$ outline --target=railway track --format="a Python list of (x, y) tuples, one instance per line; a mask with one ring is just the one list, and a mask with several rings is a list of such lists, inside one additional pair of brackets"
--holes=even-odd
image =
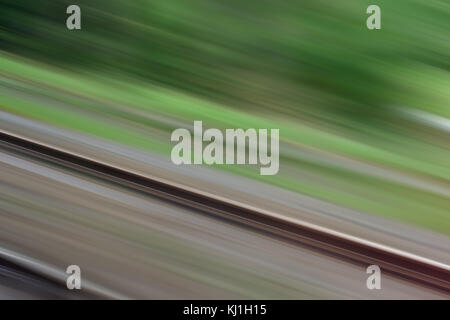
[(18, 289), (25, 294), (19, 297), (22, 299), (74, 299), (100, 299), (100, 297), (85, 291), (73, 291), (67, 290), (63, 282), (47, 276), (23, 265), (17, 263), (11, 259), (7, 259), (0, 254), (0, 293), (8, 295), (10, 289), (15, 295)]
[(280, 239), (300, 245), (311, 247), (322, 252), (357, 264), (366, 266), (374, 264), (380, 266), (382, 271), (408, 280), (424, 286), (450, 294), (450, 266), (446, 264), (387, 246), (307, 222), (285, 217), (263, 209), (254, 207), (202, 191), (190, 189), (182, 185), (151, 176), (142, 174), (118, 167), (89, 158), (4, 131), (0, 131), (0, 143), (2, 147), (19, 152), (83, 172), (145, 193), (184, 206), (198, 210), (205, 214), (211, 215), (235, 223), (264, 232)]

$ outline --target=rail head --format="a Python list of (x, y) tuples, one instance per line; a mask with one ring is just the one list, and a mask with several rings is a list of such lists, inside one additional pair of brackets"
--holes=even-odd
[(280, 237), (296, 241), (366, 264), (377, 264), (384, 269), (396, 274), (433, 286), (450, 293), (450, 265), (392, 247), (295, 218), (283, 216), (274, 212), (180, 184), (172, 182), (162, 178), (116, 166), (32, 139), (2, 130), (0, 134), (0, 141), (4, 144), (37, 156), (53, 160), (91, 173), (163, 198), (184, 205), (191, 207), (271, 233)]

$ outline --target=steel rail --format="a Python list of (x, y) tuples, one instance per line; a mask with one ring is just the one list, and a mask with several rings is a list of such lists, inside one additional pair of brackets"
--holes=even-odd
[(76, 289), (72, 291), (67, 289), (65, 284), (53, 278), (47, 276), (43, 273), (39, 273), (32, 269), (16, 263), (13, 259), (8, 259), (0, 255), (0, 281), (3, 286), (7, 288), (10, 287), (14, 292), (18, 287), (22, 291), (26, 292), (29, 296), (35, 299), (101, 299), (102, 297), (85, 290), (81, 291)]
[(251, 206), (155, 177), (115, 166), (84, 156), (5, 131), (0, 131), (0, 141), (2, 145), (48, 160), (56, 162), (132, 188), (186, 206), (200, 210), (205, 213), (216, 216), (253, 228), (267, 232), (283, 239), (318, 249), (325, 253), (337, 256), (362, 265), (378, 265), (383, 271), (432, 288), (450, 294), (450, 266), (446, 264), (391, 247), (300, 220), (285, 217), (269, 211)]

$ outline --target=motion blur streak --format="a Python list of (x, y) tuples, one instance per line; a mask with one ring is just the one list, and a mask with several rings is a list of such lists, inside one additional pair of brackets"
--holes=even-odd
[[(175, 1), (76, 0), (82, 11), (81, 30), (68, 31), (65, 23), (68, 0), (3, 0), (0, 4), (0, 128), (80, 154), (299, 219), (445, 263), (450, 265), (450, 74), (450, 2), (443, 0), (376, 0), (382, 11), (382, 30), (366, 29), (366, 10), (372, 0), (211, 1), (207, 0)], [(64, 271), (68, 264), (79, 264), (95, 292), (107, 297), (210, 298), (262, 297), (267, 298), (437, 298), (439, 293), (423, 290), (397, 279), (383, 278), (383, 290), (366, 290), (364, 270), (302, 248), (295, 248), (265, 236), (118, 187), (6, 150), (1, 150), (0, 247), (45, 269)], [(177, 128), (191, 128), (194, 120), (202, 120), (204, 128), (280, 128), (280, 170), (276, 176), (260, 176), (258, 166), (174, 166), (170, 160), (170, 133)], [(14, 288), (15, 278), (0, 282), (3, 297), (28, 296)]]
[[(164, 298), (207, 298), (211, 295), (221, 298), (240, 297), (265, 298), (342, 298), (371, 297), (365, 286), (365, 268), (358, 268), (334, 259), (321, 256), (304, 249), (275, 241), (266, 236), (199, 215), (194, 212), (96, 181), (91, 178), (72, 175), (64, 171), (12, 155), (1, 153), (2, 162), (8, 162), (2, 175), (7, 186), (2, 226), (14, 227), (14, 231), (2, 227), (2, 234), (9, 239), (8, 244), (20, 241), (20, 250), (31, 256), (44, 258), (57, 266), (62, 266), (69, 261), (77, 262), (83, 270), (84, 277), (129, 297)], [(382, 298), (413, 298), (417, 297), (438, 298), (439, 294), (409, 285), (405, 282), (385, 277)], [(346, 283), (350, 277), (354, 279), (351, 283)]]

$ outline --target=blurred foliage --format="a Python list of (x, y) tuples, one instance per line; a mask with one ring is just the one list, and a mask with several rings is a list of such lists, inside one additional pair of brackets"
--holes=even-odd
[[(103, 71), (126, 74), (167, 85), (224, 102), (236, 107), (274, 109), (278, 112), (320, 116), (320, 111), (346, 118), (351, 117), (368, 124), (374, 117), (383, 116), (390, 104), (404, 104), (409, 91), (402, 82), (412, 76), (407, 70), (420, 65), (422, 70), (417, 76), (434, 77), (437, 82), (441, 81), (433, 69), (449, 70), (450, 34), (448, 23), (450, 16), (449, 1), (431, 0), (365, 1), (355, 0), (328, 1), (324, 0), (254, 1), (212, 1), (208, 0), (152, 1), (146, 0), (130, 1), (120, 0), (108, 1), (72, 0), (56, 1), (2, 0), (0, 23), (3, 49), (77, 70), (81, 67)], [(65, 25), (65, 8), (74, 2), (82, 8), (82, 32), (67, 32)], [(378, 3), (382, 9), (382, 30), (370, 32), (365, 26), (367, 5)], [(436, 105), (433, 112), (438, 112), (445, 107)], [(401, 79), (389, 79), (395, 74)]]
[[(324, 160), (328, 154), (353, 159), (419, 179), (424, 185), (435, 184), (448, 191), (450, 172), (449, 120), (450, 116), (450, 2), (446, 0), (330, 0), (243, 1), (179, 0), (175, 1), (125, 0), (60, 0), (3, 0), (0, 4), (0, 90), (1, 109), (141, 148), (167, 154), (170, 149), (167, 136), (173, 128), (173, 120), (188, 122), (201, 119), (210, 127), (279, 127), (282, 141), (280, 176), (262, 177), (246, 167), (233, 166), (226, 169), (290, 189), (364, 211), (395, 218), (450, 234), (448, 193), (424, 191), (416, 185), (389, 181), (366, 171), (331, 164)], [(82, 30), (70, 31), (66, 28), (66, 6), (77, 3), (82, 9)], [(378, 4), (382, 11), (382, 30), (369, 31), (366, 26), (368, 4)], [(299, 152), (301, 148), (322, 152), (324, 161), (312, 161)]]

